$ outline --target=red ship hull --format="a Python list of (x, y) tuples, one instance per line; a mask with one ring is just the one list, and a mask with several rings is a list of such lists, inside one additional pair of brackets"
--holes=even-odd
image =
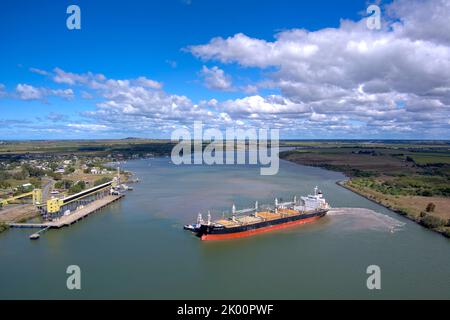
[(293, 221), (291, 221), (280, 224), (273, 225), (256, 229), (233, 233), (219, 234), (204, 234), (201, 236), (201, 240), (205, 240), (209, 241), (214, 240), (222, 240), (240, 238), (248, 237), (256, 234), (268, 232), (276, 230), (283, 229), (312, 222), (321, 218), (323, 216), (314, 216), (309, 218)]

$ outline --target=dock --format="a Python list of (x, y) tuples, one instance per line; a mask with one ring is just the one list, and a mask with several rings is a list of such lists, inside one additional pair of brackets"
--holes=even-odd
[(31, 235), (28, 237), (32, 240), (36, 240), (40, 238), (40, 234), (45, 232), (46, 231), (51, 227), (48, 226)]
[(59, 229), (63, 227), (69, 226), (86, 217), (93, 213), (97, 212), (108, 205), (121, 199), (124, 195), (109, 195), (90, 203), (79, 209), (67, 215), (64, 215), (52, 221), (45, 222), (39, 223), (11, 223), (8, 225), (12, 228), (32, 228), (43, 229), (30, 236), (31, 239), (35, 239), (39, 238), (39, 234), (51, 228), (54, 229)]

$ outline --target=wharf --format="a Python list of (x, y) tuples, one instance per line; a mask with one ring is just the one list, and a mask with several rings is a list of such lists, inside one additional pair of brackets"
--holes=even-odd
[[(109, 195), (90, 203), (68, 215), (64, 215), (52, 221), (45, 222), (39, 223), (11, 223), (8, 225), (12, 228), (31, 228), (48, 229), (50, 228), (59, 229), (63, 227), (68, 226), (100, 210), (108, 205), (121, 199), (125, 195)], [(39, 231), (37, 234), (41, 233)]]

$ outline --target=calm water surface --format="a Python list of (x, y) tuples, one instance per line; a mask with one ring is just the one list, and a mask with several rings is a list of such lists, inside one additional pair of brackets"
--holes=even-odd
[[(341, 174), (320, 169), (301, 166), (282, 161), (279, 174), (275, 176), (259, 176), (259, 168), (251, 166), (175, 166), (169, 163), (169, 158), (129, 161), (124, 168), (135, 172), (142, 181), (121, 201), (66, 229), (48, 231), (37, 241), (29, 241), (30, 230), (11, 230), (0, 234), (0, 299), (29, 298), (148, 298), (153, 299), (174, 298), (234, 299), (377, 298), (450, 298), (450, 241), (336, 185), (335, 181), (345, 178)], [(309, 193), (315, 185), (319, 185), (332, 207), (355, 207), (373, 209), (377, 214), (360, 211), (335, 212), (316, 223), (248, 238), (219, 242), (202, 242), (182, 229), (183, 224), (194, 221), (198, 212), (211, 210), (216, 219), (234, 203), (239, 208), (252, 206), (257, 199), (261, 203), (272, 203), (276, 196), (285, 199)], [(73, 264), (79, 265), (82, 271), (82, 290), (70, 292), (66, 287), (66, 267)], [(366, 288), (366, 267), (373, 264), (380, 265), (382, 273), (382, 290), (371, 291)]]

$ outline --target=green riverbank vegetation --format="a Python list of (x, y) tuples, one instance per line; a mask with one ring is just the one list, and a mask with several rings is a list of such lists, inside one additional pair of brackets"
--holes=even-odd
[(316, 166), (331, 170), (343, 172), (350, 179), (340, 184), (349, 189), (363, 196), (415, 221), (425, 227), (450, 237), (450, 142), (417, 142), (391, 143), (385, 143), (379, 142), (375, 144), (359, 142), (340, 144), (336, 142), (318, 143), (313, 146), (301, 146), (295, 150), (285, 151), (280, 154), (281, 158), (303, 165)]

